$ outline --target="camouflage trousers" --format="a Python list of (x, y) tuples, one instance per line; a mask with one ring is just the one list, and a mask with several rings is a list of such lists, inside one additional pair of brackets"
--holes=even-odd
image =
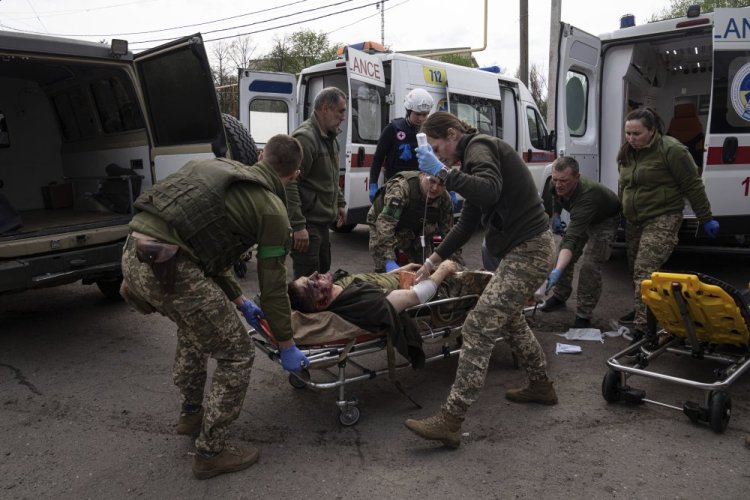
[(216, 365), (207, 399), (201, 432), (195, 443), (200, 451), (217, 452), (224, 448), (228, 426), (239, 416), (244, 400), (250, 377), (254, 356), (254, 347), (247, 329), (243, 324), (234, 305), (214, 281), (206, 277), (201, 269), (194, 263), (178, 253), (174, 293), (164, 293), (148, 265), (138, 261), (135, 252), (134, 237), (129, 237), (124, 248), (122, 263), (124, 282), (130, 294), (140, 301), (146, 302), (177, 325), (177, 342), (173, 373), (173, 379), (181, 394), (183, 404), (199, 405), (203, 404), (208, 357), (216, 359)]
[[(424, 246), (422, 246), (422, 236), (417, 236), (413, 231), (408, 229), (396, 231), (395, 236), (395, 246), (389, 256), (392, 259), (396, 260), (398, 256), (397, 253), (400, 249), (406, 256), (409, 263), (423, 263), (425, 259), (433, 253), (435, 246), (433, 243), (433, 236), (438, 234), (436, 226), (427, 225), (425, 229)], [(371, 224), (369, 227), (369, 249), (373, 259), (375, 272), (384, 272), (386, 259), (383, 257), (382, 252), (377, 250), (384, 248), (385, 242), (391, 239), (386, 237), (378, 232), (375, 225)], [(463, 267), (465, 264), (462, 255), (461, 248), (448, 258)]]
[(641, 282), (646, 279), (650, 279), (653, 272), (658, 271), (669, 258), (678, 242), (678, 234), (683, 218), (682, 213), (662, 215), (641, 223), (636, 223), (628, 220), (626, 226), (626, 244), (629, 270), (633, 279), (634, 289), (634, 308), (635, 312), (634, 329), (643, 332), (647, 331), (646, 306), (641, 297)]
[(555, 254), (555, 241), (549, 230), (518, 245), (505, 255), (491, 278), (474, 309), (470, 312), (462, 328), (463, 342), (455, 380), (443, 408), (452, 415), (463, 417), (478, 397), (485, 381), (488, 364), (496, 341), (500, 336), (506, 341), (531, 380), (546, 380), (546, 356), (522, 314), (528, 299), (542, 283), (553, 266)]
[(592, 225), (587, 229), (585, 246), (581, 246), (574, 254), (571, 261), (564, 271), (555, 287), (554, 296), (564, 302), (569, 298), (572, 292), (575, 264), (578, 263), (579, 271), (577, 294), (577, 304), (576, 315), (582, 318), (591, 319), (602, 292), (602, 266), (609, 258), (611, 254), (611, 245), (615, 238), (619, 216), (607, 219), (597, 224)]

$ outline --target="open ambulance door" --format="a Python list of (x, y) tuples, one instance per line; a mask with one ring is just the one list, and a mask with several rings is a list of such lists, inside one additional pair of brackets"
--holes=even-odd
[(561, 39), (559, 44), (555, 122), (557, 155), (573, 156), (579, 163), (581, 174), (596, 180), (600, 180), (599, 126), (601, 42), (598, 38), (568, 24), (563, 23), (561, 27)]
[(750, 8), (730, 9), (715, 9), (714, 16), (713, 41), (714, 58), (712, 90), (709, 118), (709, 128), (706, 158), (702, 176), (714, 216), (720, 218), (721, 232), (725, 234), (750, 234), (750, 177), (750, 33), (747, 28), (750, 24)]
[(146, 104), (145, 114), (151, 141), (152, 173), (154, 180), (159, 180), (178, 170), (189, 160), (215, 157), (215, 153), (222, 155), (226, 153), (227, 144), (209, 63), (201, 36), (197, 34), (134, 55), (134, 62), (140, 85)]
[(239, 92), (239, 120), (249, 131), (259, 149), (263, 148), (268, 139), (277, 134), (291, 134), (299, 124), (296, 102), (296, 78), (294, 74), (260, 71), (240, 70), (238, 82)]

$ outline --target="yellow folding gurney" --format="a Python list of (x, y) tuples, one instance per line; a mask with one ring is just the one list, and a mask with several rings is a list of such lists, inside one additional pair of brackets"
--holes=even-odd
[[(641, 296), (649, 310), (649, 331), (644, 337), (607, 360), (609, 369), (602, 382), (602, 395), (607, 402), (653, 403), (683, 411), (695, 423), (706, 423), (716, 432), (723, 432), (728, 425), (732, 407), (728, 389), (750, 366), (750, 290), (739, 290), (728, 284), (709, 276), (698, 273), (685, 274), (654, 272), (649, 280), (644, 280), (641, 285)], [(704, 391), (705, 397), (703, 404), (687, 401), (680, 407), (648, 399), (644, 391), (627, 386), (628, 379), (634, 375), (656, 379)], [(682, 356), (711, 370), (715, 382), (701, 381), (658, 371), (663, 366), (655, 360), (666, 352)]]

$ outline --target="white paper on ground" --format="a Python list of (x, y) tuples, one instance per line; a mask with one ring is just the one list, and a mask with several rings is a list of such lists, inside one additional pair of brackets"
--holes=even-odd
[(559, 343), (556, 344), (556, 349), (555, 354), (565, 353), (582, 353), (582, 346)]
[(577, 340), (598, 341), (602, 343), (604, 342), (601, 331), (599, 329), (589, 328), (584, 328), (578, 329), (571, 328), (565, 334), (557, 334), (569, 340)]

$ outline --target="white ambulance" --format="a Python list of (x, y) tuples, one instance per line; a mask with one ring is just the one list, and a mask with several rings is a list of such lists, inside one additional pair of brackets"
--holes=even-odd
[[(565, 23), (561, 28), (556, 99), (556, 153), (575, 157), (579, 162), (583, 174), (596, 179), (616, 192), (618, 180), (617, 153), (624, 139), (624, 120), (629, 111), (648, 104), (665, 120), (666, 132), (686, 144), (694, 157), (701, 173), (714, 216), (721, 224), (720, 244), (744, 246), (750, 243), (750, 102), (750, 8), (718, 9), (713, 13), (703, 14), (695, 7), (691, 7), (687, 16), (635, 26), (631, 16), (623, 16), (624, 28), (596, 37)], [(693, 237), (706, 238), (687, 205), (680, 244), (684, 246), (695, 241)], [(543, 177), (549, 179), (549, 167)]]
[(368, 194), (370, 168), (380, 133), (389, 121), (405, 115), (403, 103), (407, 93), (417, 87), (427, 90), (433, 97), (435, 104), (433, 111), (449, 111), (484, 133), (500, 137), (514, 146), (529, 164), (538, 164), (537, 172), (540, 179), (546, 165), (554, 158), (544, 121), (528, 89), (517, 79), (494, 72), (460, 66), (398, 53), (386, 53), (378, 43), (366, 42), (345, 49), (341, 58), (304, 69), (298, 78), (290, 74), (241, 70), (239, 79), (240, 121), (249, 129), (259, 148), (275, 133), (290, 133), (311, 114), (314, 97), (323, 87), (336, 86), (349, 96), (347, 120), (343, 123), (339, 141), (341, 145), (340, 182), (347, 204), (347, 226), (343, 229), (348, 232), (358, 223), (363, 223), (370, 205)]

